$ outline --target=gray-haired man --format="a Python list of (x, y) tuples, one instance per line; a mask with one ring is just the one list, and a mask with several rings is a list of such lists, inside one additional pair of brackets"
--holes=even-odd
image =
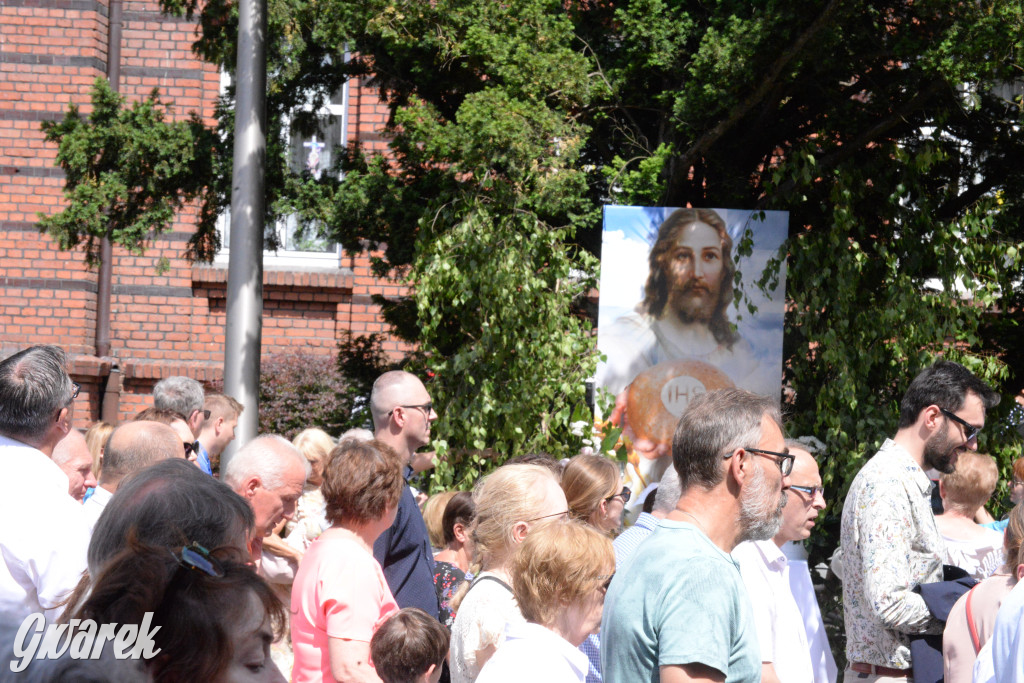
[(29, 614), (45, 611), (48, 618), (58, 617), (57, 604), (74, 588), (86, 566), (86, 553), (89, 535), (81, 507), (68, 493), (69, 478), (50, 458), (57, 443), (72, 429), (73, 401), (79, 390), (65, 371), (66, 359), (63, 350), (52, 346), (35, 346), (20, 352), (0, 362), (0, 459), (5, 465), (5, 475), (0, 481), (0, 517), (6, 524), (0, 538), (0, 550), (4, 561), (0, 563), (0, 623), (18, 623)]

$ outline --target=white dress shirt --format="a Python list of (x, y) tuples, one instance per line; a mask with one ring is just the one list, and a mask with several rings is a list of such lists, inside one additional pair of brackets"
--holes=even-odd
[(89, 527), (90, 533), (94, 529), (100, 515), (114, 494), (101, 486), (97, 486), (94, 490), (93, 494), (83, 503), (83, 513)]
[(790, 588), (788, 559), (773, 540), (740, 543), (733, 551), (733, 558), (740, 564), (741, 574), (751, 600), (761, 653), (761, 661), (771, 663), (781, 683), (807, 683), (813, 676), (808, 644), (802, 618)]
[(810, 651), (814, 683), (834, 683), (837, 679), (838, 669), (830, 646), (808, 566), (806, 549), (800, 543), (790, 542), (783, 545), (782, 549), (789, 561), (789, 582), (791, 591), (801, 615)]
[(0, 539), (0, 623), (20, 623), (28, 614), (44, 612), (48, 621), (54, 620), (62, 610), (55, 607), (78, 583), (86, 567), (86, 556), (90, 535), (80, 504), (68, 494), (68, 476), (40, 450), (0, 435), (0, 460), (5, 466), (6, 476), (0, 479), (0, 519), (5, 524)]

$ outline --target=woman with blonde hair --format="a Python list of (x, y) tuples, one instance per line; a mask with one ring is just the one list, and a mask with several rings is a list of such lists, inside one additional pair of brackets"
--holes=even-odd
[(442, 525), (442, 518), (448, 503), (458, 491), (451, 490), (432, 495), (423, 503), (422, 514), (432, 549), (435, 555), (445, 547), (444, 533)]
[(943, 538), (947, 556), (946, 563), (962, 568), (976, 579), (983, 579), (992, 574), (1004, 561), (1002, 549), (1003, 538), (1000, 533), (976, 523), (975, 516), (992, 495), (998, 482), (998, 468), (992, 456), (970, 451), (959, 454), (954, 472), (940, 475), (939, 491), (945, 513), (936, 517), (936, 525)]
[(517, 681), (544, 681), (548, 683), (584, 683), (588, 669), (587, 657), (577, 649), (586, 637), (599, 630), (605, 594), (615, 570), (615, 558), (610, 538), (577, 520), (546, 525), (528, 536), (514, 555), (510, 570), (514, 594), (526, 622), (509, 625), (505, 641), (482, 669), (477, 683), (501, 683)]
[(612, 533), (619, 529), (625, 505), (630, 500), (630, 490), (623, 485), (620, 469), (616, 462), (606, 457), (590, 454), (582, 454), (572, 458), (564, 469), (561, 480), (561, 485), (567, 500), (571, 516), (575, 519), (584, 522), (605, 533)]
[(102, 465), (102, 459), (104, 451), (110, 436), (114, 429), (114, 426), (104, 421), (97, 421), (90, 426), (85, 433), (85, 437), (88, 448), (92, 457), (92, 465), (91, 469), (94, 476), (98, 480), (100, 476)]
[(287, 542), (300, 551), (304, 551), (313, 540), (317, 538), (326, 525), (325, 510), (326, 505), (320, 489), (323, 479), (323, 470), (329, 456), (335, 445), (334, 441), (325, 431), (315, 428), (311, 428), (302, 431), (294, 437), (292, 443), (311, 464), (311, 474), (307, 479), (302, 494), (296, 504), (296, 510), (292, 519), (285, 528)]
[(452, 683), (469, 683), (475, 680), (483, 666), (503, 641), (506, 624), (524, 622), (511, 587), (510, 567), (515, 549), (524, 541), (532, 530), (568, 515), (566, 500), (555, 476), (550, 469), (536, 465), (504, 465), (479, 481), (472, 495), (476, 513), (471, 532), (474, 548), (474, 560), (471, 570), (475, 578), (465, 591), (452, 602), (457, 613), (452, 628), (450, 667)]
[(1024, 505), (1018, 504), (1010, 511), (1003, 540), (1004, 563), (996, 572), (973, 587), (970, 592), (960, 597), (949, 612), (942, 640), (944, 671), (944, 680), (948, 683), (971, 683), (975, 659), (979, 650), (990, 638), (993, 632), (997, 613), (1003, 601), (1018, 582), (1017, 571), (1021, 546), (1024, 541)]

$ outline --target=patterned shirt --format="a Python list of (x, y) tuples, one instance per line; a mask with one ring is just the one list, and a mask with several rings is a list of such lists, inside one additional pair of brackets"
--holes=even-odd
[(942, 581), (942, 563), (945, 551), (931, 508), (930, 500), (932, 483), (906, 450), (888, 438), (877, 454), (867, 462), (854, 479), (844, 504), (841, 528), (841, 542), (844, 571), (843, 593), (848, 661), (908, 670), (911, 666), (908, 634), (939, 634), (944, 625), (932, 617), (922, 597), (912, 591), (918, 584)]

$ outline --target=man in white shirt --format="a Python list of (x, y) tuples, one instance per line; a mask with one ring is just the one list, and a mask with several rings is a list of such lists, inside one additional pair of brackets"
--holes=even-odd
[(83, 508), (91, 530), (95, 525), (100, 515), (125, 476), (165, 459), (184, 457), (180, 438), (171, 427), (154, 421), (134, 421), (123, 424), (112, 432), (104, 452), (100, 481), (93, 494), (85, 503)]
[(54, 447), (72, 428), (74, 399), (79, 388), (66, 373), (66, 357), (62, 350), (53, 346), (35, 346), (20, 352), (0, 362), (0, 460), (4, 465), (5, 476), (0, 479), (0, 519), (5, 520), (4, 534), (0, 534), (0, 623), (19, 623), (30, 614), (43, 612), (50, 621), (60, 614), (57, 605), (77, 584), (86, 566), (86, 553), (89, 537), (81, 506), (68, 493), (68, 477), (51, 459)]
[(825, 505), (818, 467), (813, 457), (798, 441), (787, 441), (789, 452), (795, 459), (786, 494), (789, 498), (783, 511), (782, 526), (771, 540), (743, 542), (734, 549), (732, 557), (740, 563), (741, 573), (752, 603), (762, 660), (762, 682), (767, 683), (798, 683), (818, 680), (814, 675), (807, 636), (802, 616), (790, 587), (788, 559), (781, 549), (786, 542), (804, 540), (809, 536), (818, 515)]

